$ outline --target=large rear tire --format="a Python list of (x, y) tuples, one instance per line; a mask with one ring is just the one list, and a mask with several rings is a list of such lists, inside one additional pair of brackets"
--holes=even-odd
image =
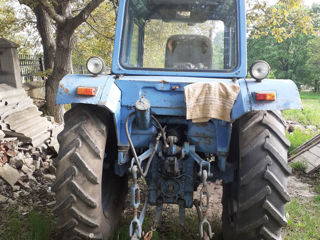
[[(52, 188), (56, 193), (56, 206), (54, 211), (58, 217), (58, 221), (57, 225), (63, 234), (63, 239), (109, 239), (116, 228), (121, 216), (127, 191), (127, 178), (115, 175), (113, 170), (114, 162), (112, 158), (112, 154), (105, 153), (108, 133), (108, 117), (98, 107), (80, 104), (65, 113), (65, 129), (59, 134), (58, 139), (60, 146), (57, 163), (56, 181)], [(107, 156), (106, 161), (104, 159), (106, 154)]]
[(224, 240), (281, 240), (281, 228), (287, 225), (287, 221), (285, 217), (285, 204), (291, 200), (286, 189), (287, 182), (287, 178), (291, 173), (291, 169), (287, 163), (287, 153), (290, 143), (285, 136), (285, 127), (280, 112), (261, 111), (247, 114), (235, 123), (232, 139), (230, 156), (229, 161), (236, 165), (235, 176), (234, 182), (229, 184), (224, 185), (223, 199), (222, 200), (223, 206), (222, 227)]

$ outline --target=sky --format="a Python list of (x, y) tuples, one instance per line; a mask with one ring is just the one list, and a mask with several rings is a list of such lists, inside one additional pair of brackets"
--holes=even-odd
[(312, 6), (313, 2), (314, 3), (320, 4), (320, 0), (305, 0), (303, 1), (305, 5), (310, 6)]
[(320, 0), (304, 0), (304, 2), (303, 0), (304, 4), (310, 6), (314, 3), (320, 4)]

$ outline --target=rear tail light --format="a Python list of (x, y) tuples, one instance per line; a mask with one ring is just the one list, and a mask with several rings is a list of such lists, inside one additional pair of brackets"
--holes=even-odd
[(256, 101), (275, 101), (276, 99), (276, 93), (274, 92), (257, 92), (256, 91), (255, 96)]
[(78, 87), (77, 89), (77, 93), (78, 95), (91, 96), (95, 96), (96, 94), (96, 88), (88, 87)]

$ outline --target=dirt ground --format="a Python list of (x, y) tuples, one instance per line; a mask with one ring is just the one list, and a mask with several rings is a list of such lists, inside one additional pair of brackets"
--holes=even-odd
[(312, 186), (306, 182), (306, 178), (293, 175), (289, 177), (288, 182), (288, 191), (290, 195), (291, 198), (295, 198), (303, 202), (304, 201), (309, 201), (309, 200), (314, 198), (316, 195)]
[[(208, 214), (209, 219), (212, 224), (215, 231), (215, 236), (212, 240), (222, 240), (221, 233), (221, 224), (222, 206), (221, 202), (222, 196), (222, 191), (223, 191), (221, 181), (216, 183), (210, 183), (209, 188), (211, 192), (210, 199), (210, 208)], [(288, 178), (288, 191), (291, 198), (295, 198), (302, 202), (307, 202), (314, 198), (316, 194), (311, 184), (307, 183), (313, 178), (302, 176), (304, 175), (293, 175)], [(167, 205), (164, 209), (163, 214), (163, 218), (159, 227), (158, 231), (165, 232), (167, 227), (173, 224), (177, 224), (178, 218), (178, 207), (174, 206)], [(187, 214), (196, 216), (196, 212), (195, 208), (187, 210)], [(195, 194), (194, 198), (199, 199), (201, 184)], [(190, 230), (185, 233), (188, 235), (186, 239), (192, 239), (191, 232)], [(193, 239), (198, 239), (198, 234), (197, 232)], [(197, 229), (194, 230), (197, 231)]]

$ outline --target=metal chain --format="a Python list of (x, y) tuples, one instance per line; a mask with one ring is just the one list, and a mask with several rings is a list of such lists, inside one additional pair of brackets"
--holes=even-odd
[(132, 168), (132, 174), (134, 182), (132, 186), (131, 187), (131, 204), (133, 208), (134, 212), (134, 216), (133, 219), (130, 224), (130, 237), (132, 240), (135, 239), (140, 239), (142, 235), (142, 227), (138, 217), (138, 211), (140, 204), (140, 193), (141, 191), (138, 184), (137, 179), (137, 175), (138, 169), (136, 165), (135, 164)]
[[(156, 138), (156, 142), (153, 150), (149, 158), (145, 171), (143, 171), (141, 167), (141, 163), (139, 158), (133, 158), (131, 162), (131, 166), (128, 170), (132, 172), (133, 181), (134, 181), (131, 187), (131, 204), (133, 208), (134, 212), (134, 216), (132, 222), (131, 220), (129, 232), (131, 240), (137, 240), (142, 238), (142, 225), (144, 218), (145, 213), (148, 200), (146, 196), (144, 206), (139, 218), (138, 217), (138, 211), (140, 204), (140, 196), (141, 192), (140, 188), (138, 184), (138, 172), (140, 173), (142, 177), (146, 177), (148, 173), (150, 165), (156, 151), (157, 151), (161, 134), (160, 132)], [(149, 232), (146, 239), (152, 238), (152, 231), (151, 233)]]
[(207, 182), (208, 174), (207, 170), (202, 170), (201, 174), (202, 180), (203, 185), (200, 191), (200, 205), (199, 207), (201, 211), (202, 212), (201, 217), (199, 228), (200, 235), (203, 240), (205, 236), (204, 233), (205, 224), (206, 225), (207, 225), (208, 230), (207, 235), (211, 238), (209, 239), (213, 238), (214, 232), (213, 234), (211, 226), (207, 218), (207, 212), (209, 208), (209, 201), (210, 195), (207, 186)]

